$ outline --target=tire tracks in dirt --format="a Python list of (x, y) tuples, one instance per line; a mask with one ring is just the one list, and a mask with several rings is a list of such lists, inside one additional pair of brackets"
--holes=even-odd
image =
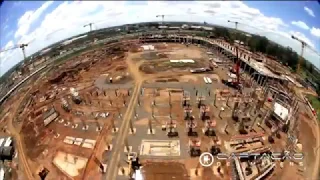
[(128, 133), (130, 119), (133, 113), (134, 107), (137, 101), (139, 94), (141, 88), (143, 83), (144, 79), (140, 74), (139, 69), (138, 69), (142, 62), (135, 64), (131, 61), (130, 57), (127, 57), (127, 60), (128, 68), (135, 81), (135, 87), (133, 91), (131, 99), (128, 105), (126, 113), (124, 114), (123, 121), (120, 128), (119, 127), (118, 135), (116, 140), (116, 144), (113, 149), (113, 153), (111, 158), (108, 164), (108, 167), (105, 179), (107, 180), (111, 180), (116, 179), (116, 176), (118, 172), (118, 163), (120, 159), (120, 157), (121, 151), (123, 147), (123, 143)]

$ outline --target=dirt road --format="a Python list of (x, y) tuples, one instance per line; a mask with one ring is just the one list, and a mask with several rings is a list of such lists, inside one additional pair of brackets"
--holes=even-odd
[(23, 145), (20, 136), (19, 132), (17, 132), (13, 125), (13, 119), (15, 119), (16, 112), (18, 111), (19, 105), (21, 103), (26, 95), (27, 95), (29, 91), (22, 97), (21, 97), (17, 103), (18, 105), (14, 106), (13, 107), (10, 111), (11, 112), (8, 119), (7, 127), (10, 132), (10, 133), (14, 138), (16, 142), (16, 146), (19, 157), (19, 165), (22, 166), (26, 176), (25, 178), (30, 180), (34, 180), (36, 178), (34, 178), (31, 170), (29, 167), (27, 160), (25, 156)]
[[(19, 159), (19, 166), (22, 166), (26, 177), (23, 178), (27, 179), (32, 180), (38, 179), (37, 178), (33, 176), (32, 170), (30, 168), (26, 157), (25, 154), (23, 143), (19, 133), (15, 128), (13, 125), (13, 120), (16, 118), (20, 105), (24, 100), (27, 95), (29, 95), (29, 92), (33, 89), (31, 88), (27, 90), (19, 100), (15, 102), (15, 104), (11, 106), (12, 108), (10, 111), (10, 113), (7, 124), (7, 127), (10, 133), (14, 138), (16, 143), (16, 148), (18, 153)], [(49, 67), (47, 70), (43, 72), (43, 74), (32, 84), (36, 84), (50, 69)]]
[(316, 145), (314, 149), (316, 157), (315, 158), (314, 168), (312, 176), (312, 179), (319, 179), (319, 174), (320, 158), (320, 137), (318, 120), (317, 120), (315, 116), (313, 119), (314, 122), (315, 120), (316, 126), (311, 126), (315, 128), (316, 128)]
[[(310, 128), (315, 130), (315, 133), (316, 143), (313, 150), (315, 151), (315, 159), (313, 167), (313, 169), (311, 177), (312, 180), (319, 179), (319, 175), (320, 159), (320, 131), (320, 127), (317, 119), (318, 118), (313, 116), (312, 120), (310, 121), (308, 121)], [(308, 94), (315, 95), (307, 91), (298, 90), (298, 95), (300, 95), (300, 98), (303, 99), (304, 99), (305, 95)], [(306, 106), (305, 104), (301, 104), (301, 106)], [(308, 109), (310, 112), (310, 109), (309, 108), (305, 108)], [(312, 112), (309, 113), (312, 114)]]
[(130, 101), (128, 105), (126, 113), (124, 114), (123, 121), (120, 128), (119, 127), (118, 135), (116, 141), (117, 142), (114, 147), (113, 149), (114, 153), (111, 158), (108, 164), (108, 168), (106, 177), (104, 178), (107, 180), (115, 180), (118, 172), (118, 164), (120, 157), (120, 152), (122, 152), (123, 146), (123, 142), (124, 142), (127, 135), (127, 133), (129, 129), (129, 125), (130, 119), (133, 113), (134, 107), (137, 102), (138, 96), (144, 79), (142, 77), (139, 72), (139, 64), (135, 64), (132, 62), (130, 57), (128, 57), (126, 61), (128, 65), (128, 69), (131, 74), (131, 75), (135, 81), (135, 87)]

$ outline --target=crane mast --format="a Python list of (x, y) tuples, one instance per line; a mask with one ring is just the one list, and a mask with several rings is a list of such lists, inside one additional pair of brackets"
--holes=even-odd
[(92, 25), (95, 23), (89, 23), (85, 25), (82, 27), (86, 27), (89, 26), (90, 28), (90, 33), (92, 30)]
[(302, 40), (293, 35), (291, 36), (293, 40), (294, 39), (300, 42), (301, 44), (301, 49), (300, 56), (298, 60), (297, 67), (297, 73), (299, 74), (301, 70), (301, 63), (304, 53), (305, 47), (309, 45), (308, 44)]
[(164, 19), (165, 15), (158, 15), (156, 16), (157, 18), (160, 17), (162, 18), (161, 24), (163, 25), (164, 23)]
[(25, 48), (26, 46), (27, 48), (28, 44), (20, 44), (19, 47), (20, 48), (22, 49), (24, 59), (26, 59), (26, 55)]
[[(239, 86), (240, 84), (240, 59), (238, 53), (239, 49), (238, 51), (238, 45), (236, 44), (234, 44), (236, 49), (236, 70), (235, 68), (236, 72), (237, 80), (236, 85)], [(235, 24), (235, 28), (236, 32), (238, 30), (238, 26), (239, 22), (235, 21), (232, 21), (228, 20), (229, 23), (233, 23)]]

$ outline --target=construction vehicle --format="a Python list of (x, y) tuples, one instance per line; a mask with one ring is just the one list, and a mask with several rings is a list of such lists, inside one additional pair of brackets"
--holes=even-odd
[(196, 157), (201, 155), (201, 150), (200, 148), (201, 144), (201, 140), (196, 138), (197, 139), (189, 139), (189, 152), (191, 157)]
[(77, 104), (80, 104), (82, 101), (77, 90), (74, 88), (70, 88), (70, 92), (72, 96), (72, 100)]
[(314, 116), (317, 116), (316, 111), (312, 106), (308, 99), (305, 97), (304, 98), (304, 99), (311, 111)]
[(70, 112), (71, 110), (71, 109), (67, 101), (63, 98), (61, 98), (61, 102), (62, 104), (61, 105), (63, 109), (67, 112)]
[(42, 168), (38, 174), (41, 179), (45, 179), (49, 172), (49, 170), (47, 168), (43, 167)]

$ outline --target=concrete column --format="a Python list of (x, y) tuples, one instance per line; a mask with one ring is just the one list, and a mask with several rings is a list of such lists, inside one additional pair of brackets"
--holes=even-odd
[(227, 99), (226, 105), (229, 107), (230, 107), (229, 102), (230, 96), (232, 95), (229, 95)]
[(258, 77), (259, 79), (259, 74), (255, 74), (254, 77), (254, 82), (257, 87), (258, 82), (257, 84)]
[(257, 82), (257, 86), (261, 85), (260, 84), (260, 80), (262, 75), (260, 74), (258, 74)]
[(217, 94), (215, 92), (214, 101), (214, 106), (217, 107), (216, 103), (217, 99)]
[(225, 107), (221, 107), (220, 112), (219, 110), (219, 115), (217, 115), (221, 118), (219, 119), (222, 119), (221, 114), (225, 109), (223, 108)]
[(245, 64), (243, 70), (245, 73), (246, 71), (247, 63), (243, 63)]

